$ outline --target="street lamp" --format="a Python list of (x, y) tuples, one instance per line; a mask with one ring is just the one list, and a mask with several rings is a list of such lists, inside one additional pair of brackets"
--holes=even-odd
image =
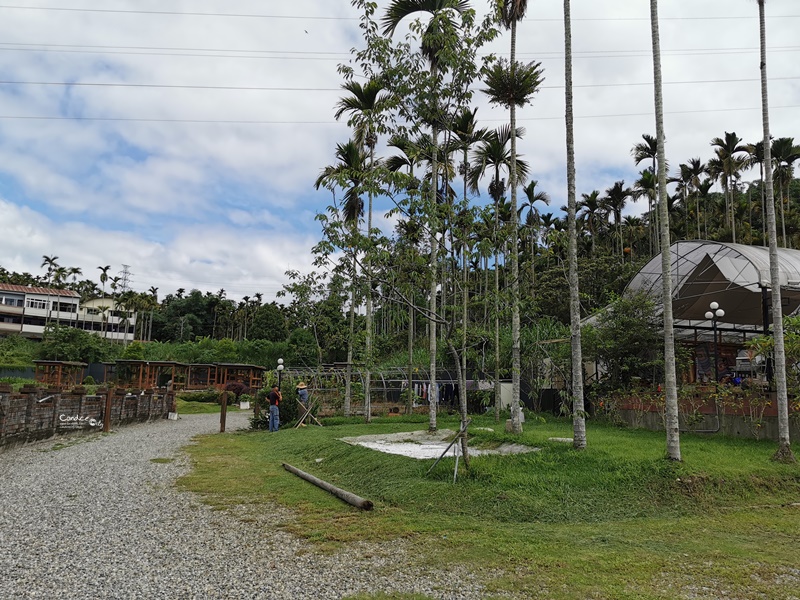
[(719, 382), (718, 361), (718, 351), (717, 328), (717, 321), (725, 315), (725, 311), (719, 307), (718, 302), (710, 302), (710, 310), (705, 313), (705, 318), (711, 320), (714, 339), (714, 362), (715, 384)]
[(281, 388), (282, 371), (284, 370), (284, 360), (280, 357), (277, 362), (278, 384), (279, 392)]

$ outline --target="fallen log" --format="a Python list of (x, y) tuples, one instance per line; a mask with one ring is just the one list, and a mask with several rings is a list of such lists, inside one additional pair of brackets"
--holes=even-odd
[(283, 467), (288, 471), (332, 494), (350, 504), (364, 510), (373, 510), (373, 503), (358, 496), (352, 493), (337, 487), (329, 483), (317, 478), (286, 463), (282, 463)]

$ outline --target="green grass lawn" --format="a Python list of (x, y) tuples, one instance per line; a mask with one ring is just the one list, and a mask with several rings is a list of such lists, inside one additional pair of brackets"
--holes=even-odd
[[(179, 483), (219, 507), (237, 503), (277, 503), (294, 509), (297, 518), (286, 528), (328, 550), (349, 542), (406, 540), (420, 564), (462, 563), (480, 574), (496, 598), (512, 592), (532, 598), (563, 599), (605, 598), (670, 599), (679, 597), (797, 599), (800, 588), (800, 466), (771, 462), (775, 443), (693, 435), (682, 435), (683, 463), (676, 464), (666, 461), (664, 434), (588, 423), (588, 449), (579, 452), (548, 437), (571, 437), (571, 423), (562, 419), (527, 424), (520, 440), (507, 435), (491, 418), (476, 417), (471, 427), (493, 427), (495, 432), (475, 430), (471, 443), (490, 445), (512, 440), (542, 448), (541, 452), (507, 456), (472, 457), (470, 470), (460, 469), (457, 483), (453, 483), (454, 458), (446, 458), (426, 477), (432, 461), (389, 455), (337, 441), (340, 437), (425, 429), (426, 423), (381, 418), (369, 425), (339, 419), (323, 428), (285, 429), (277, 433), (245, 432), (200, 437), (200, 444), (187, 447), (196, 468)], [(374, 512), (362, 512), (282, 469), (283, 461), (376, 503)], [(458, 429), (455, 418), (442, 418), (438, 426)]]

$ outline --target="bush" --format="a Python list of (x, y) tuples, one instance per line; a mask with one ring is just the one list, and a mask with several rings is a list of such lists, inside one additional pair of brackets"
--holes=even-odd
[[(259, 413), (259, 418), (254, 417), (250, 419), (252, 429), (268, 429), (269, 407), (268, 395), (270, 391), (269, 389), (259, 389), (254, 400), (258, 403)], [(291, 392), (291, 397), (287, 391), (279, 406), (280, 422), (282, 426), (294, 422), (299, 418), (299, 406), (295, 399), (294, 392)]]
[(269, 426), (269, 412), (261, 411), (258, 416), (250, 417), (250, 423), (251, 429), (262, 430), (268, 430)]
[(96, 385), (96, 382), (94, 378), (90, 375), (86, 377), (85, 377), (82, 383), (84, 385)]
[(238, 398), (244, 393), (248, 393), (249, 395), (250, 390), (248, 386), (241, 382), (233, 381), (226, 384), (225, 391), (232, 392), (238, 402)]
[(177, 399), (189, 402), (214, 403), (221, 403), (221, 393), (216, 390), (206, 390), (204, 391), (182, 392), (177, 395)]

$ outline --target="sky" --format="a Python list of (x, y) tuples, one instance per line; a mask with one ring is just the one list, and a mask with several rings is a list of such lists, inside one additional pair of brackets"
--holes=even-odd
[[(321, 238), (315, 216), (331, 204), (331, 193), (312, 187), (322, 168), (334, 162), (335, 145), (351, 137), (345, 121), (334, 120), (334, 104), (343, 94), (337, 65), (348, 61), (351, 48), (362, 48), (356, 10), (345, 0), (57, 0), (12, 0), (0, 6), (0, 267), (43, 275), (42, 256), (58, 256), (58, 265), (82, 268), (84, 277), (100, 282), (98, 266), (111, 265), (110, 275), (128, 266), (134, 291), (158, 287), (160, 298), (181, 288), (215, 292), (223, 288), (232, 299), (261, 292), (267, 302), (287, 283), (286, 270), (312, 271), (312, 248)], [(661, 0), (660, 19), (667, 159), (675, 167), (693, 157), (710, 158), (710, 140), (733, 130), (747, 143), (761, 139), (758, 13), (756, 0)], [(621, 178), (630, 186), (638, 176), (630, 151), (644, 133), (655, 134), (648, 0), (573, 1), (573, 66), (577, 194), (606, 189)], [(518, 124), (527, 130), (518, 147), (540, 188), (550, 194), (555, 214), (566, 202), (563, 24), (562, 0), (531, 0), (526, 18), (518, 27), (518, 60), (542, 62), (545, 80), (533, 103), (518, 111)], [(800, 138), (800, 48), (796, 34), (800, 21), (799, 0), (767, 1), (768, 64), (772, 135)], [(490, 106), (479, 92), (475, 98), (480, 124), (494, 129), (507, 121), (507, 111)], [(507, 54), (511, 38), (505, 33), (487, 50)], [(383, 216), (390, 205), (376, 203), (376, 226), (392, 227)], [(631, 204), (624, 214), (640, 214), (644, 207)], [(472, 3), (481, 12), (487, 0)], [(381, 13), (390, 2), (378, 0)]]

